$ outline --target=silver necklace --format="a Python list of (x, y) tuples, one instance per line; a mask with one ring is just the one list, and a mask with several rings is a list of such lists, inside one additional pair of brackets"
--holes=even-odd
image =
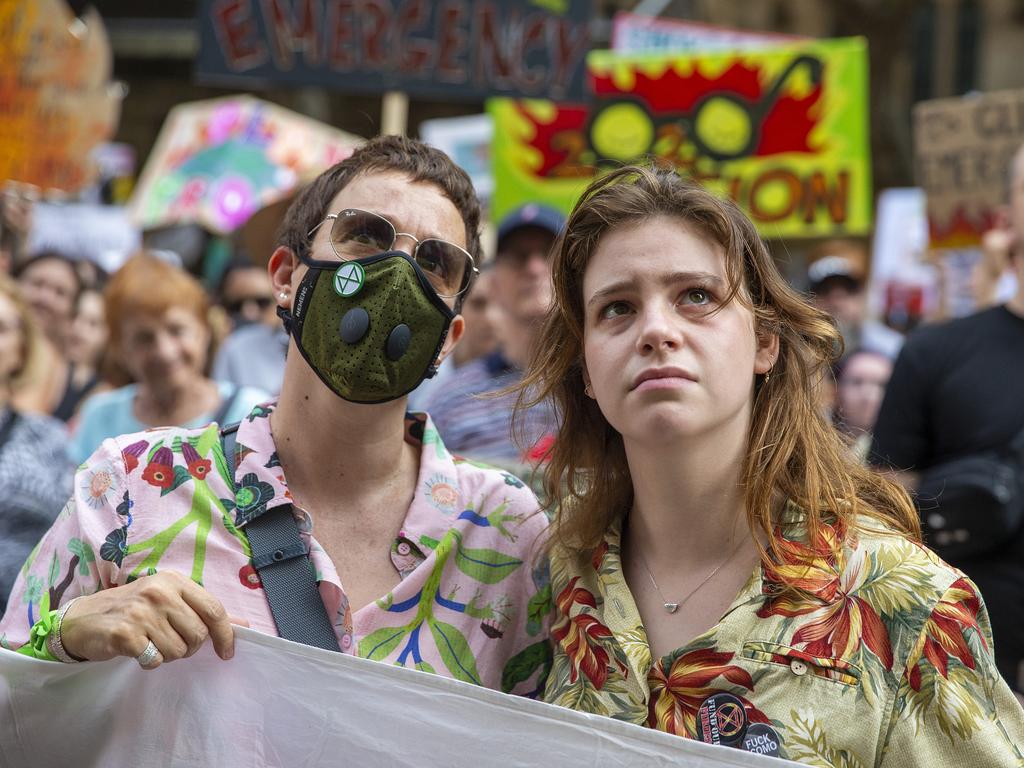
[(740, 549), (745, 541), (742, 537), (738, 544), (728, 557), (724, 560), (699, 583), (681, 599), (675, 602), (671, 602), (666, 599), (656, 581), (654, 576), (642, 555), (638, 551), (637, 555), (640, 561), (647, 573), (653, 586), (662, 600), (664, 609), (670, 614), (676, 613), (681, 605), (688, 601), (697, 591), (714, 577), (726, 564), (730, 562)]

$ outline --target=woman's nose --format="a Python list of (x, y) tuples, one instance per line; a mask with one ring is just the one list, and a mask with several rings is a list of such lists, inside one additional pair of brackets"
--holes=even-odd
[(638, 349), (643, 352), (647, 352), (665, 349), (671, 349), (681, 346), (684, 339), (681, 326), (681, 320), (671, 306), (664, 306), (662, 301), (643, 308), (640, 314), (640, 328), (638, 338)]

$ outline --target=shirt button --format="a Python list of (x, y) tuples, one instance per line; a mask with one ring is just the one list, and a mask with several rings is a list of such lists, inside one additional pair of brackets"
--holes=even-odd
[(806, 674), (808, 670), (807, 665), (802, 661), (794, 658), (791, 662), (790, 666), (793, 673), (798, 676), (802, 676)]

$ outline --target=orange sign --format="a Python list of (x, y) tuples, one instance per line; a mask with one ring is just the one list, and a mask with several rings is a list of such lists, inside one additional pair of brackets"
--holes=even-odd
[(75, 193), (92, 180), (95, 172), (90, 161), (90, 151), (113, 134), (119, 115), (121, 90), (110, 82), (111, 56), (109, 42), (99, 14), (91, 8), (78, 20), (63, 0), (0, 0), (0, 121), (0, 182), (10, 180)]

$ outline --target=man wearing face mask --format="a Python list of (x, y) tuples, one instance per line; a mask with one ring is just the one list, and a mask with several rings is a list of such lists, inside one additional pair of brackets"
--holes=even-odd
[[(369, 142), (300, 192), (285, 218), (268, 268), (280, 314), (291, 337), (280, 400), (255, 409), (235, 430), (164, 429), (111, 439), (79, 469), (75, 496), (20, 576), (0, 628), (0, 641), (31, 655), (66, 661), (132, 656), (146, 669), (193, 654), (209, 636), (222, 659), (233, 655), (232, 622), (333, 650), (432, 672), (515, 693), (537, 693), (547, 667), (547, 577), (534, 546), (546, 523), (530, 491), (509, 474), (464, 463), (447, 452), (427, 414), (406, 414), (406, 396), (449, 354), (463, 332), (458, 303), (474, 278), (480, 210), (468, 177), (443, 154), (409, 138), (383, 137)], [(32, 594), (31, 585), (41, 579), (56, 586)]]

